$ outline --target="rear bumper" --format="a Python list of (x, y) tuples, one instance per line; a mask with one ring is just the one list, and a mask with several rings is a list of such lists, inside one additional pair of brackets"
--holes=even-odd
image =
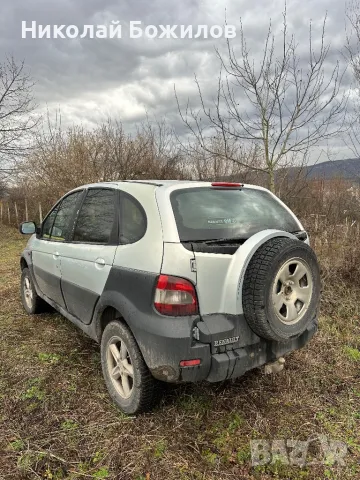
[[(172, 382), (193, 382), (205, 380), (211, 382), (216, 382), (239, 377), (247, 371), (271, 362), (290, 352), (301, 348), (307, 344), (317, 330), (317, 318), (315, 318), (307, 330), (299, 336), (284, 342), (267, 341), (256, 336), (251, 338), (243, 334), (236, 346), (229, 345), (220, 349), (214, 348), (212, 343), (197, 342), (189, 338), (170, 338), (149, 342), (153, 345), (157, 344), (156, 354), (149, 356), (145, 359), (153, 376), (163, 381)], [(192, 367), (180, 367), (180, 360), (201, 359), (200, 365)], [(222, 338), (227, 335), (222, 334)]]
[(313, 336), (317, 330), (317, 321), (315, 318), (314, 321), (303, 334), (286, 342), (274, 342), (262, 340), (256, 344), (218, 354), (212, 355), (211, 362), (211, 368), (206, 380), (210, 382), (216, 382), (232, 378), (236, 378), (242, 375), (247, 371), (252, 369), (274, 361), (280, 357), (290, 352), (301, 348), (306, 345)]

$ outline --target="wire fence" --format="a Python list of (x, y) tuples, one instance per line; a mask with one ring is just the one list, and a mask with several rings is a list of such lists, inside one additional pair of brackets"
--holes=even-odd
[(34, 221), (37, 223), (41, 223), (43, 219), (43, 214), (44, 210), (41, 202), (29, 201), (26, 197), (22, 200), (16, 201), (0, 201), (0, 223), (8, 225), (17, 226), (24, 221)]

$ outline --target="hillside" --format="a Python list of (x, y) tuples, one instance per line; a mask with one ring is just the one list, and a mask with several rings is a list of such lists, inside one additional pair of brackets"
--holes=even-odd
[[(340, 177), (348, 179), (352, 179), (356, 181), (360, 182), (360, 157), (355, 159), (347, 159), (343, 160), (327, 161), (313, 165), (310, 165), (304, 168), (304, 173), (306, 177), (312, 179), (317, 178), (330, 179), (336, 177)], [(295, 176), (298, 172), (298, 167), (290, 167), (289, 170), (290, 177), (293, 173)]]

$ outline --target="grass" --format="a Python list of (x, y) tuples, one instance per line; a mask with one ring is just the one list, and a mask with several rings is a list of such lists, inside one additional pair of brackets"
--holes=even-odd
[[(177, 386), (169, 388), (159, 406), (152, 412), (135, 418), (123, 415), (109, 399), (102, 379), (98, 346), (57, 313), (28, 316), (21, 307), (19, 292), (19, 256), (25, 241), (16, 231), (2, 226), (0, 236), (0, 463), (0, 479), (70, 479), (213, 480), (224, 479), (292, 479), (360, 479), (360, 388), (359, 365), (360, 333), (360, 284), (326, 284), (319, 332), (307, 347), (288, 356), (285, 371), (273, 376), (263, 376), (260, 370), (255, 370), (234, 381), (215, 385), (203, 384)], [(255, 467), (251, 465), (250, 439), (284, 440), (291, 439), (304, 440), (313, 435), (324, 435), (334, 440), (347, 442), (348, 450), (343, 468), (336, 465), (310, 465), (297, 467), (275, 463)]]

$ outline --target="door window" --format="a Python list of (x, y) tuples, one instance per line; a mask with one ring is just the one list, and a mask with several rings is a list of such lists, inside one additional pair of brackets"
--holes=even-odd
[(64, 241), (71, 233), (72, 228), (71, 221), (73, 217), (77, 203), (83, 191), (78, 191), (66, 196), (61, 202), (57, 204), (44, 221), (42, 231), (42, 238), (46, 239), (50, 239), (53, 241)]
[(58, 209), (59, 205), (57, 205), (48, 215), (44, 221), (42, 225), (42, 238), (45, 239), (49, 239), (51, 234), (51, 232), (53, 225)]
[(105, 244), (109, 243), (114, 224), (115, 214), (115, 195), (113, 190), (107, 189), (90, 189), (87, 194), (80, 211), (75, 229), (74, 237), (74, 241), (86, 243), (90, 243)]

